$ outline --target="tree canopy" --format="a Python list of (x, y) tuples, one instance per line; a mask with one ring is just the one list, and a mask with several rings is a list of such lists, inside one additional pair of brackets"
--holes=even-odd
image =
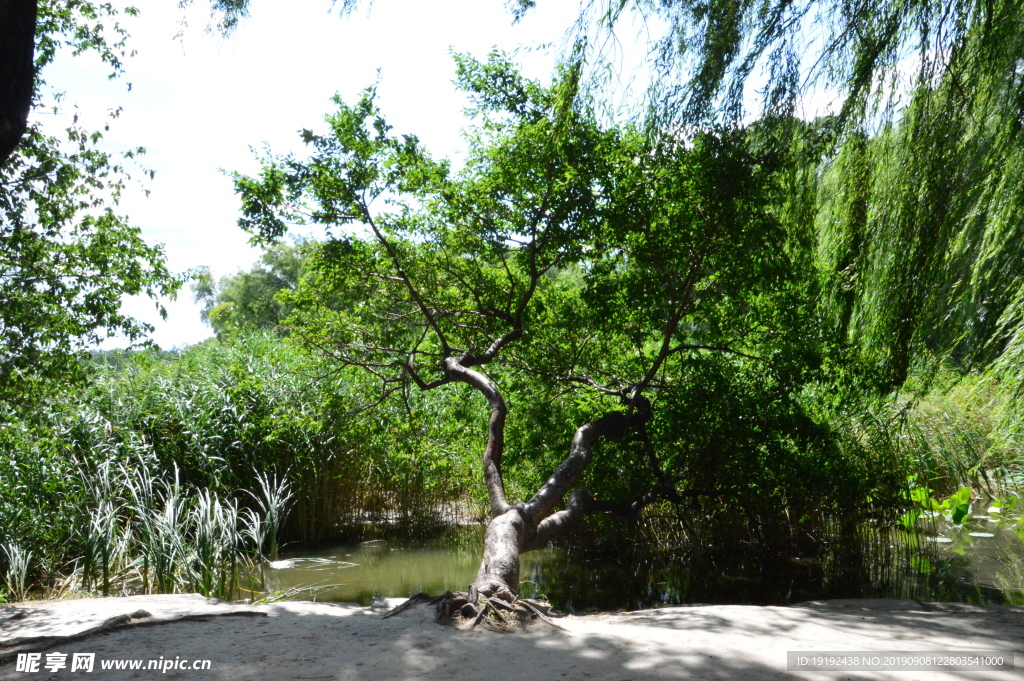
[[(599, 30), (614, 30), (630, 10), (648, 17), (650, 25), (665, 27), (652, 42), (650, 124), (656, 128), (738, 121), (753, 113), (796, 153), (791, 163), (804, 168), (802, 179), (791, 190), (791, 200), (804, 200), (807, 219), (813, 220), (825, 289), (822, 312), (877, 370), (878, 388), (884, 392), (902, 386), (914, 371), (929, 373), (945, 361), (966, 370), (986, 366), (1019, 343), (1021, 268), (1018, 158), (1024, 89), (1020, 65), (1024, 56), (1024, 8), (1018, 3), (973, 1), (852, 3), (841, 0), (689, 3), (639, 1), (588, 6), (601, 20)], [(817, 102), (826, 104), (812, 129), (795, 121)]]
[[(747, 522), (758, 527), (781, 508), (825, 507), (847, 497), (864, 499), (877, 480), (854, 480), (855, 460), (840, 453), (828, 431), (808, 413), (800, 394), (817, 379), (826, 340), (816, 317), (815, 273), (808, 258), (800, 256), (804, 225), (775, 215), (778, 156), (752, 133), (736, 128), (701, 132), (688, 139), (599, 123), (579, 85), (580, 65), (566, 67), (550, 88), (520, 76), (505, 56), (495, 52), (485, 63), (458, 56), (457, 80), (476, 103), (467, 164), (457, 173), (429, 155), (412, 135), (395, 135), (376, 106), (372, 87), (351, 106), (337, 97), (325, 131), (303, 130), (310, 156), (266, 157), (259, 176), (234, 176), (244, 209), (240, 223), (259, 242), (274, 242), (294, 223), (326, 224), (334, 235), (316, 251), (298, 288), (280, 297), (295, 310), (286, 322), (295, 337), (342, 368), (359, 367), (378, 379), (377, 403), (414, 387), (426, 391), (464, 383), (479, 392), (491, 407), (483, 469), (493, 518), (477, 587), (482, 593), (516, 593), (519, 555), (573, 529), (584, 514), (603, 510), (633, 518), (650, 503), (725, 497), (743, 499)], [(517, 504), (507, 493), (502, 469), (509, 402), (534, 415), (571, 395), (583, 416), (564, 462), (540, 489)], [(598, 442), (614, 442), (591, 479), (600, 489), (601, 501), (578, 489), (565, 510), (554, 511), (587, 470)], [(515, 458), (537, 456), (521, 449)]]
[[(803, 215), (814, 222), (826, 292), (823, 312), (875, 368), (880, 392), (900, 387), (916, 369), (928, 373), (949, 360), (968, 371), (1020, 351), (1020, 270), (1016, 172), (1024, 85), (1019, 65), (1024, 58), (1024, 8), (1014, 0), (852, 3), (845, 0), (711, 2), (616, 0), (612, 2), (584, 2), (565, 59), (586, 61), (590, 87), (604, 88), (603, 76), (618, 70), (601, 68), (616, 42), (604, 38), (626, 28), (630, 15), (643, 23), (650, 57), (645, 66), (650, 85), (645, 125), (657, 132), (736, 124), (752, 116), (774, 129), (777, 141), (800, 151), (803, 173)], [(246, 0), (216, 5), (230, 24), (246, 14)], [(515, 20), (535, 7), (534, 0), (518, 0), (509, 6)], [(797, 117), (810, 115), (819, 107), (811, 139), (798, 139), (808, 131)], [(1009, 360), (995, 363), (1004, 376), (1015, 376)], [(345, 0), (342, 13), (358, 4)]]
[[(122, 296), (140, 294), (156, 297), (173, 293), (180, 283), (165, 269), (162, 248), (148, 245), (126, 218), (114, 212), (128, 177), (125, 165), (144, 150), (135, 149), (118, 156), (99, 149), (102, 132), (85, 130), (76, 120), (57, 136), (37, 122), (25, 128), (16, 147), (0, 168), (0, 403), (26, 405), (67, 381), (84, 377), (84, 348), (116, 333), (134, 342), (144, 337), (150, 327), (120, 312)], [(124, 56), (124, 32), (117, 24), (105, 30), (104, 21), (117, 15), (112, 6), (89, 3), (41, 3), (38, 8), (35, 59), (31, 92), (33, 106), (40, 107), (45, 100), (45, 83), (38, 75), (62, 45), (76, 51), (94, 50), (116, 74)], [(0, 9), (15, 11), (15, 0)], [(18, 127), (5, 122), (7, 132)]]
[(251, 270), (223, 277), (219, 281), (215, 280), (209, 268), (199, 268), (194, 274), (194, 280), (191, 287), (195, 301), (204, 305), (201, 314), (203, 321), (210, 324), (218, 338), (227, 338), (235, 334), (260, 329), (276, 329), (280, 327), (292, 309), (276, 297), (279, 292), (294, 290), (303, 275), (308, 257), (313, 248), (312, 242), (299, 240), (295, 244), (279, 243), (267, 249)]

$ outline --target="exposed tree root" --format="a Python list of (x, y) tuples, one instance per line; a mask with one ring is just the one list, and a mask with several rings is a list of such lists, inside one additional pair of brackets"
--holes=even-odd
[(542, 604), (513, 596), (511, 601), (496, 595), (490, 596), (469, 592), (447, 592), (439, 596), (431, 597), (424, 593), (418, 593), (386, 613), (381, 618), (387, 618), (397, 615), (419, 604), (435, 605), (435, 622), (442, 623), (452, 619), (471, 622), (469, 629), (481, 626), (499, 632), (507, 632), (533, 621), (540, 621), (559, 630), (565, 629), (549, 617), (552, 611)]
[(390, 610), (381, 617), (384, 618), (388, 618), (397, 615), (418, 604), (426, 602), (429, 603), (435, 599), (422, 592), (421, 592), (414, 595), (401, 604)]

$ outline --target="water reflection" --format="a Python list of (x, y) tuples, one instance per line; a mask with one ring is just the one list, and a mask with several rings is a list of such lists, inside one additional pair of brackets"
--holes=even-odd
[[(454, 527), (446, 534), (428, 541), (377, 540), (285, 557), (265, 570), (266, 590), (271, 593), (286, 593), (297, 598), (351, 602), (369, 606), (374, 597), (399, 597), (421, 592), (439, 594), (449, 590), (454, 591), (465, 590), (474, 579), (482, 556), (483, 527)], [(525, 555), (522, 566), (524, 574), (533, 569), (535, 564), (549, 560), (553, 550)]]
[[(922, 522), (916, 530), (861, 528), (855, 537), (825, 542), (813, 556), (760, 552), (749, 546), (726, 550), (653, 547), (635, 538), (608, 543), (586, 535), (561, 546), (523, 555), (521, 593), (527, 597), (545, 597), (558, 608), (569, 611), (637, 609), (685, 603), (784, 604), (828, 598), (891, 597), (941, 601), (1024, 604), (1024, 543), (1014, 524), (976, 519), (961, 528), (932, 519)], [(433, 594), (466, 589), (474, 578), (481, 558), (484, 527), (478, 526), (451, 527), (445, 534), (427, 541), (379, 540), (284, 556), (281, 561), (264, 568), (265, 591), (298, 598), (371, 604), (374, 597), (404, 597), (420, 591)]]

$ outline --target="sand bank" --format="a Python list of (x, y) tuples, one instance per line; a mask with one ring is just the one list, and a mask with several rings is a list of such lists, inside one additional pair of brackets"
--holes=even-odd
[[(691, 606), (567, 617), (558, 620), (564, 631), (536, 624), (516, 632), (466, 631), (433, 623), (431, 608), (418, 607), (394, 618), (381, 619), (386, 607), (369, 608), (348, 604), (288, 602), (259, 606), (235, 605), (194, 595), (178, 595), (38, 602), (0, 607), (0, 679), (151, 679), (162, 678), (214, 680), (418, 680), (456, 678), (479, 680), (631, 681), (673, 679), (739, 680), (809, 679), (836, 680), (892, 679), (928, 681), (1024, 679), (1024, 608), (920, 603), (902, 600), (844, 600), (809, 603), (791, 607)], [(966, 652), (971, 651), (1016, 652), (1016, 671), (787, 671), (788, 651)], [(209, 660), (209, 669), (146, 669), (149, 660), (186, 662)], [(42, 652), (39, 672), (16, 671), (17, 652)], [(71, 671), (74, 653), (95, 653), (94, 672)], [(140, 660), (143, 669), (102, 670), (103, 661)], [(46, 671), (47, 653), (66, 653), (66, 669)]]

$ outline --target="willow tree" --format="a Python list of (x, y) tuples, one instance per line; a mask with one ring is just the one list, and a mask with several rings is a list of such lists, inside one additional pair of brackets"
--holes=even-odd
[[(815, 226), (826, 293), (821, 302), (834, 330), (855, 346), (864, 361), (876, 368), (877, 387), (883, 391), (901, 387), (915, 370), (927, 372), (946, 360), (964, 369), (994, 365), (1016, 381), (1015, 361), (999, 360), (1007, 348), (1019, 355), (1024, 277), (1020, 176), (1021, 123), (1024, 107), (1024, 5), (1014, 0), (968, 0), (851, 2), (847, 0), (756, 0), (585, 2), (579, 43), (602, 45), (592, 33), (620, 30), (630, 12), (643, 17), (650, 32), (650, 124), (655, 128), (735, 122), (749, 116), (774, 125), (793, 147), (815, 152), (790, 159), (813, 169), (789, 199), (802, 195), (809, 205), (802, 215)], [(808, 145), (807, 127), (797, 119), (819, 116), (813, 145)], [(535, 3), (520, 2), (522, 12)]]
[[(634, 518), (651, 502), (683, 503), (695, 498), (769, 498), (787, 468), (804, 481), (838, 463), (810, 443), (822, 434), (800, 415), (796, 396), (816, 362), (814, 320), (809, 313), (806, 271), (789, 256), (793, 239), (769, 211), (770, 160), (752, 155), (741, 130), (702, 133), (686, 140), (665, 135), (652, 138), (628, 128), (599, 125), (578, 88), (579, 69), (567, 69), (551, 88), (522, 78), (500, 54), (485, 63), (458, 58), (458, 82), (477, 102), (468, 158), (459, 172), (427, 155), (414, 136), (394, 136), (368, 90), (354, 106), (337, 98), (325, 132), (304, 131), (309, 157), (267, 157), (259, 175), (234, 178), (243, 203), (242, 226), (266, 243), (281, 238), (291, 222), (327, 224), (333, 236), (312, 259), (309, 273), (287, 301), (295, 310), (287, 322), (292, 336), (342, 367), (359, 367), (379, 378), (378, 400), (396, 398), (411, 386), (427, 392), (469, 385), (489, 406), (481, 469), (490, 515), (482, 564), (468, 597), (514, 600), (519, 588), (519, 556), (573, 530), (589, 512), (610, 512)], [(567, 455), (535, 492), (519, 500), (509, 498), (503, 473), (510, 388), (516, 404), (528, 398), (519, 379), (499, 386), (494, 375), (531, 377), (590, 406), (591, 416), (575, 427)], [(627, 448), (617, 476), (647, 481), (626, 498), (600, 498), (576, 486), (603, 444), (614, 442)], [(740, 463), (742, 450), (751, 454), (739, 467), (760, 482), (726, 487), (712, 471)], [(718, 406), (743, 403), (747, 412), (703, 422), (693, 395)], [(743, 371), (758, 376), (739, 388)], [(788, 502), (774, 500), (781, 514)]]

